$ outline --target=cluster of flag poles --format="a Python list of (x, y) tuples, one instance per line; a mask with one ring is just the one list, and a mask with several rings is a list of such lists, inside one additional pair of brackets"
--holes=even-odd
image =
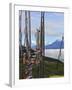
[[(45, 12), (41, 12), (41, 17), (40, 28), (41, 29), (37, 30), (37, 43), (36, 41), (37, 45), (37, 49), (36, 52), (38, 52), (36, 56), (37, 56), (39, 61), (41, 62), (39, 63), (43, 62), (43, 64), (39, 64), (39, 74), (38, 72), (39, 76), (39, 77), (43, 78), (44, 76), (44, 63), (43, 56), (45, 56), (45, 35), (44, 37), (45, 33), (45, 22), (44, 18)], [(31, 50), (30, 52), (31, 48), (31, 20), (30, 11), (25, 11), (25, 18), (24, 16), (25, 20), (24, 22), (25, 22), (24, 36), (25, 35), (24, 47), (26, 47), (26, 54), (27, 58), (26, 58), (28, 61), (27, 65), (26, 63), (27, 67), (26, 65), (26, 70), (25, 71), (27, 72), (25, 72), (27, 75), (26, 79), (27, 78), (32, 78), (32, 69), (31, 54)], [(22, 20), (22, 11), (21, 9), (19, 16), (19, 41), (20, 53), (21, 59), (23, 62), (23, 58), (22, 45), (22, 35), (21, 26), (22, 22), (21, 24)], [(61, 45), (60, 48), (58, 59), (60, 59), (61, 53)], [(40, 68), (42, 70), (40, 73)], [(63, 36), (62, 39), (63, 41)], [(62, 46), (62, 43), (61, 44)]]

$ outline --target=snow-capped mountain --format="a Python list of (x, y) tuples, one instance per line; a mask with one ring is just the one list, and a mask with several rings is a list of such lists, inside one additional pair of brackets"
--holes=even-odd
[[(64, 41), (58, 40), (57, 40), (52, 43), (45, 46), (45, 49), (61, 49), (59, 48), (64, 49)], [(36, 48), (36, 45), (32, 45), (32, 48)]]
[(64, 41), (57, 40), (51, 44), (45, 46), (46, 49), (60, 49), (60, 48), (64, 49)]

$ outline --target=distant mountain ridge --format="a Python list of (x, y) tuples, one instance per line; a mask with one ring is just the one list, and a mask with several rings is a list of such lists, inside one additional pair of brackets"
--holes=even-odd
[(51, 44), (45, 46), (45, 49), (61, 49), (59, 48), (64, 49), (64, 41), (61, 41), (57, 40)]
[[(61, 49), (59, 48), (64, 49), (64, 41), (58, 40), (57, 40), (51, 44), (46, 45), (45, 48), (46, 49)], [(35, 45), (33, 46), (32, 47), (32, 48), (36, 48), (36, 45)]]

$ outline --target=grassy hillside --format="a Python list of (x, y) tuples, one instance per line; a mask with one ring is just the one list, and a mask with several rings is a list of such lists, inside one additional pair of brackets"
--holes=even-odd
[(37, 65), (33, 65), (33, 77), (35, 78), (42, 77), (46, 77), (44, 78), (56, 76), (59, 77), (57, 76), (61, 77), (59, 76), (64, 76), (64, 63), (61, 62), (56, 59), (45, 57), (43, 57), (43, 62), (42, 60), (41, 64)]
[[(64, 63), (63, 63), (60, 61), (59, 61), (56, 59), (51, 58), (47, 57), (43, 57), (43, 60), (39, 63), (41, 64), (34, 64), (32, 68), (32, 74), (33, 78), (45, 78), (56, 77), (60, 77), (64, 76)], [(24, 73), (25, 67), (27, 65), (25, 65), (21, 63), (20, 62), (19, 69), (20, 77), (18, 78), (23, 79), (24, 78), (23, 75), (24, 77)]]

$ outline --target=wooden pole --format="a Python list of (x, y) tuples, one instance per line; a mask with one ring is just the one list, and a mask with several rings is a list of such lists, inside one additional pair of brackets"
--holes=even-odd
[[(62, 40), (61, 41), (59, 53), (58, 58), (59, 61), (61, 56), (61, 55), (62, 43), (63, 43), (64, 37), (62, 35)], [(58, 65), (59, 65), (57, 60), (57, 73), (58, 71)]]
[[(27, 62), (26, 71), (28, 73), (27, 78), (33, 77), (32, 76), (32, 67), (30, 55), (30, 45), (29, 40), (32, 40), (30, 39), (32, 38), (28, 39), (30, 38), (27, 38), (31, 36), (29, 32), (31, 32), (30, 26), (31, 28), (30, 23), (30, 19), (29, 21), (30, 18), (28, 18), (28, 11), (25, 11), (25, 33), (26, 45), (26, 49), (27, 53), (26, 51), (28, 63)], [(29, 12), (29, 17), (30, 17), (30, 13)], [(29, 29), (29, 30), (28, 31), (28, 29)]]
[(40, 77), (44, 77), (44, 61), (43, 57), (45, 54), (45, 50), (44, 45), (45, 47), (44, 38), (44, 12), (41, 12), (41, 27), (40, 34), (41, 32), (40, 43), (41, 54), (41, 58), (42, 60), (40, 62), (40, 69), (43, 70), (39, 73), (41, 74)]
[(23, 59), (22, 50), (22, 33), (21, 29), (22, 19), (22, 11), (19, 11), (19, 64), (20, 62), (19, 67), (20, 67), (19, 70), (20, 73), (19, 78), (22, 79), (23, 78), (23, 74), (22, 69), (20, 66), (21, 63), (23, 63)]
[(28, 11), (28, 15), (29, 19), (28, 17), (29, 23), (29, 46), (31, 49), (31, 20), (30, 11)]
[(44, 55), (45, 53), (44, 46), (45, 46), (44, 43), (44, 12), (41, 12), (41, 55), (45, 56)]

